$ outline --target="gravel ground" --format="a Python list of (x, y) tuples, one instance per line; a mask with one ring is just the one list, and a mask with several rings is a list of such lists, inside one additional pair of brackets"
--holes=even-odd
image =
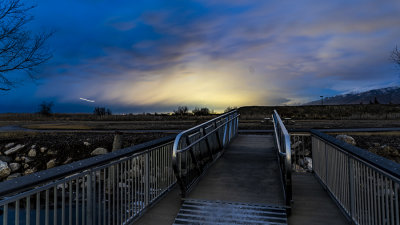
[[(22, 175), (29, 169), (33, 169), (36, 171), (45, 170), (49, 161), (55, 158), (56, 166), (87, 158), (92, 157), (90, 153), (97, 148), (105, 148), (111, 152), (114, 138), (114, 133), (84, 133), (80, 132), (70, 133), (47, 133), (25, 132), (17, 132), (15, 133), (0, 134), (0, 160), (10, 163), (17, 163), (21, 164), (21, 168), (12, 173), (19, 173)], [(131, 146), (170, 135), (166, 133), (141, 133), (137, 134), (122, 134), (122, 146), (123, 148)], [(5, 155), (5, 151), (11, 147), (6, 148), (6, 144), (14, 143), (14, 147), (19, 144), (25, 146), (20, 150), (13, 154)], [(32, 157), (28, 156), (28, 153), (31, 149), (35, 149), (36, 156)], [(47, 148), (42, 153), (41, 148)]]
[(398, 163), (400, 163), (400, 136), (370, 135), (372, 136), (357, 136), (351, 135), (355, 140), (357, 146), (363, 149), (365, 149), (371, 152), (389, 159)]

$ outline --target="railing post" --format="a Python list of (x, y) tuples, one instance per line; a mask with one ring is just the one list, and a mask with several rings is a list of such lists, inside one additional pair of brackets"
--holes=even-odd
[(348, 163), (349, 179), (349, 193), (350, 211), (350, 217), (353, 222), (353, 216), (355, 204), (354, 203), (354, 173), (352, 164), (353, 164), (350, 156), (348, 155), (347, 154), (348, 159)]
[(92, 225), (93, 223), (93, 208), (92, 183), (92, 172), (93, 171), (89, 170), (87, 182), (87, 213), (86, 217), (87, 219), (87, 223), (88, 225)]
[[(219, 133), (219, 127), (218, 130), (216, 130), (216, 136), (219, 147), (219, 149), (222, 149), (223, 148), (223, 144), (222, 146)], [(215, 129), (217, 128), (217, 124), (215, 121), (214, 124)]]
[(327, 149), (327, 145), (328, 144), (324, 143), (325, 163), (325, 185), (327, 189), (328, 187), (328, 164)]
[[(210, 155), (211, 160), (215, 159), (214, 158), (211, 146), (209, 142), (208, 137), (206, 137), (205, 140), (207, 149)], [(204, 135), (205, 137), (206, 133), (204, 128), (201, 128), (200, 131), (203, 137)]]
[(224, 133), (222, 146), (225, 147), (226, 143), (226, 138), (228, 130), (228, 123), (229, 119), (228, 118), (224, 119), (226, 120), (226, 123), (224, 127)]
[(149, 171), (150, 161), (149, 152), (148, 152), (146, 153), (145, 154), (145, 194), (145, 205), (147, 206), (149, 204), (150, 190), (149, 191), (150, 185), (150, 169)]

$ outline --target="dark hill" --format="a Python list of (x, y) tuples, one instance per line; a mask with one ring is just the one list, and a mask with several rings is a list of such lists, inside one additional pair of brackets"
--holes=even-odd
[[(331, 97), (327, 97), (323, 99), (324, 105), (332, 105), (355, 104), (368, 104), (372, 103), (389, 104), (400, 104), (400, 87), (389, 87), (387, 88), (375, 89), (364, 92), (357, 93), (353, 93), (338, 95)], [(304, 104), (307, 105), (321, 105), (321, 100), (317, 100)], [(375, 102), (375, 98), (376, 100), (378, 102)]]

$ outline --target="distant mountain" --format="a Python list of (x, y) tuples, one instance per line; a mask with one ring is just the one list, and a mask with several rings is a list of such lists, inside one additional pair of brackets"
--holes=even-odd
[[(375, 98), (381, 104), (400, 104), (400, 87), (398, 86), (396, 87), (390, 87), (378, 89), (375, 89), (363, 92), (357, 93), (353, 93), (338, 95), (331, 97), (327, 97), (323, 99), (323, 105), (330, 105), (353, 104), (368, 104), (375, 102)], [(304, 104), (307, 105), (321, 105), (321, 100), (317, 100)]]

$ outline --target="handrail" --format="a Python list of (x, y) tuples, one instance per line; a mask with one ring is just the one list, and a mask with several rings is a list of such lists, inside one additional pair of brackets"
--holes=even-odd
[(330, 135), (323, 133), (318, 130), (311, 129), (310, 132), (313, 135), (337, 147), (342, 151), (350, 154), (354, 157), (359, 159), (389, 174), (394, 177), (400, 181), (400, 164), (383, 157), (370, 152), (352, 145), (339, 140)]
[(10, 224), (48, 224), (52, 219), (54, 224), (63, 222), (67, 224), (129, 224), (137, 219), (175, 185), (176, 180), (172, 170), (172, 147), (175, 136), (170, 136), (113, 152), (72, 163), (0, 183), (0, 223), (5, 225)]
[(274, 133), (276, 144), (278, 151), (278, 156), (281, 174), (281, 179), (283, 186), (283, 190), (286, 206), (290, 207), (292, 199), (292, 187), (291, 166), (292, 168), (291, 161), (291, 149), (290, 136), (281, 119), (279, 115), (275, 109), (272, 116), (274, 127)]
[(318, 179), (345, 214), (354, 224), (400, 224), (400, 165), (387, 159), (338, 140), (331, 136), (316, 130), (311, 130), (312, 136), (313, 171)]
[(20, 192), (47, 182), (52, 181), (75, 174), (82, 171), (123, 158), (147, 149), (167, 143), (175, 139), (176, 135), (170, 135), (162, 138), (147, 142), (106, 154), (93, 157), (86, 159), (80, 160), (72, 163), (41, 171), (35, 173), (20, 177), (15, 178), (11, 180), (0, 182), (0, 197), (11, 194)]
[(184, 197), (191, 189), (211, 164), (215, 162), (215, 160), (219, 158), (224, 148), (236, 135), (238, 130), (238, 119), (239, 115), (237, 110), (234, 110), (217, 117), (211, 120), (179, 133), (176, 137), (173, 146), (173, 152), (172, 159), (174, 172), (181, 190), (181, 195)]

